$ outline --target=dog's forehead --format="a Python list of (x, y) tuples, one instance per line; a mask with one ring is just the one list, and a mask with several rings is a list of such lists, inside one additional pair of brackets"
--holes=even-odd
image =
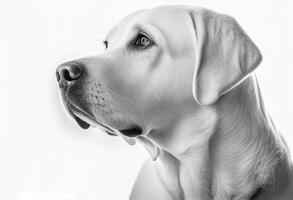
[(152, 25), (157, 25), (172, 24), (172, 26), (175, 26), (178, 21), (180, 21), (182, 22), (188, 13), (187, 14), (187, 9), (172, 7), (157, 7), (159, 8), (155, 8), (142, 11), (139, 13), (136, 14), (138, 15), (134, 17), (133, 22), (141, 21), (147, 23), (154, 24)]
[(187, 27), (191, 25), (191, 20), (187, 8), (183, 7), (175, 7), (169, 6), (171, 7), (161, 7), (150, 9), (144, 10), (140, 10), (129, 15), (120, 21), (108, 34), (107, 38), (114, 38), (118, 36), (120, 38), (125, 36), (127, 38), (138, 26), (147, 27), (152, 27), (160, 31), (166, 37), (172, 33), (172, 37), (179, 36), (180, 33), (184, 33), (184, 31)]

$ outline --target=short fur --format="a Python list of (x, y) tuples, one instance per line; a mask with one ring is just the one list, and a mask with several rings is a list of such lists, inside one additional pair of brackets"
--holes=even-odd
[[(288, 200), (293, 198), (293, 177), (292, 164), (285, 141), (276, 129), (264, 106), (258, 83), (253, 72), (262, 60), (261, 52), (232, 17), (201, 8), (182, 6), (167, 6), (136, 12), (123, 20), (111, 31), (106, 39), (108, 48), (103, 54), (76, 60), (59, 66), (57, 70), (58, 78), (65, 104), (70, 114), (84, 127), (88, 125), (98, 126), (113, 135), (119, 135), (129, 143), (141, 142), (150, 153), (153, 160), (147, 160), (143, 166), (134, 185), (130, 199), (135, 200), (163, 199), (200, 200), (248, 200), (252, 199), (263, 200)], [(148, 34), (154, 44), (147, 48), (138, 50), (133, 47), (133, 42), (140, 33)], [(64, 71), (73, 76), (72, 66), (78, 64), (82, 71), (78, 78), (66, 80)], [(132, 128), (134, 124), (142, 129), (142, 134), (134, 137), (124, 134), (123, 130)]]

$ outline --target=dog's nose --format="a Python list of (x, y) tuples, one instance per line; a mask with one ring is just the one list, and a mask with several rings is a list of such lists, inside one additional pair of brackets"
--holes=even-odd
[(74, 62), (66, 62), (68, 63), (61, 64), (61, 65), (57, 67), (56, 73), (56, 77), (58, 82), (63, 85), (65, 84), (68, 85), (68, 83), (69, 83), (76, 80), (80, 78), (83, 72), (83, 68), (81, 64)]

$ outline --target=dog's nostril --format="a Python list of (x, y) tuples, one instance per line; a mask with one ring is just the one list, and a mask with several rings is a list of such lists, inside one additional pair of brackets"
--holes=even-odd
[(66, 81), (71, 81), (76, 79), (77, 78), (72, 78), (69, 71), (66, 69), (65, 68), (62, 72), (63, 76)]
[(56, 77), (58, 82), (59, 82), (61, 78), (59, 73), (60, 72), (56, 71)]
[(63, 76), (66, 81), (72, 81), (77, 79), (81, 76), (82, 72), (81, 67), (80, 69), (79, 65), (73, 65), (71, 66), (67, 67), (69, 68), (65, 68), (62, 70), (62, 74)]
[(81, 64), (73, 62), (70, 62), (63, 64), (58, 67), (56, 74), (57, 80), (58, 82), (63, 81), (69, 82), (75, 80), (79, 79), (81, 76), (83, 72), (83, 68), (82, 68)]

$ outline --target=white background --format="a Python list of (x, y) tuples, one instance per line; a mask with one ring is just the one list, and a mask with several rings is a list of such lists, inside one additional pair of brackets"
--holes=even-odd
[(108, 30), (124, 16), (138, 9), (151, 7), (166, 4), (182, 4), (202, 6), (234, 16), (263, 52), (263, 61), (256, 73), (257, 73), (267, 109), (293, 151), (293, 67), (292, 63), (293, 53), (293, 6), (286, 1), (255, 0), (251, 1), (161, 1), (141, 1), (129, 0), (119, 1), (81, 0), (77, 1), (69, 0), (0, 0), (0, 55), (1, 59), (0, 68), (0, 121), (1, 125), (0, 134), (0, 200), (102, 200), (127, 199), (129, 193), (141, 164), (148, 155), (141, 146), (128, 146), (124, 141), (117, 137), (113, 138), (97, 130), (92, 129), (84, 131), (64, 112), (59, 95), (55, 75), (56, 66), (61, 63), (76, 58), (101, 52), (103, 48), (101, 42)]

